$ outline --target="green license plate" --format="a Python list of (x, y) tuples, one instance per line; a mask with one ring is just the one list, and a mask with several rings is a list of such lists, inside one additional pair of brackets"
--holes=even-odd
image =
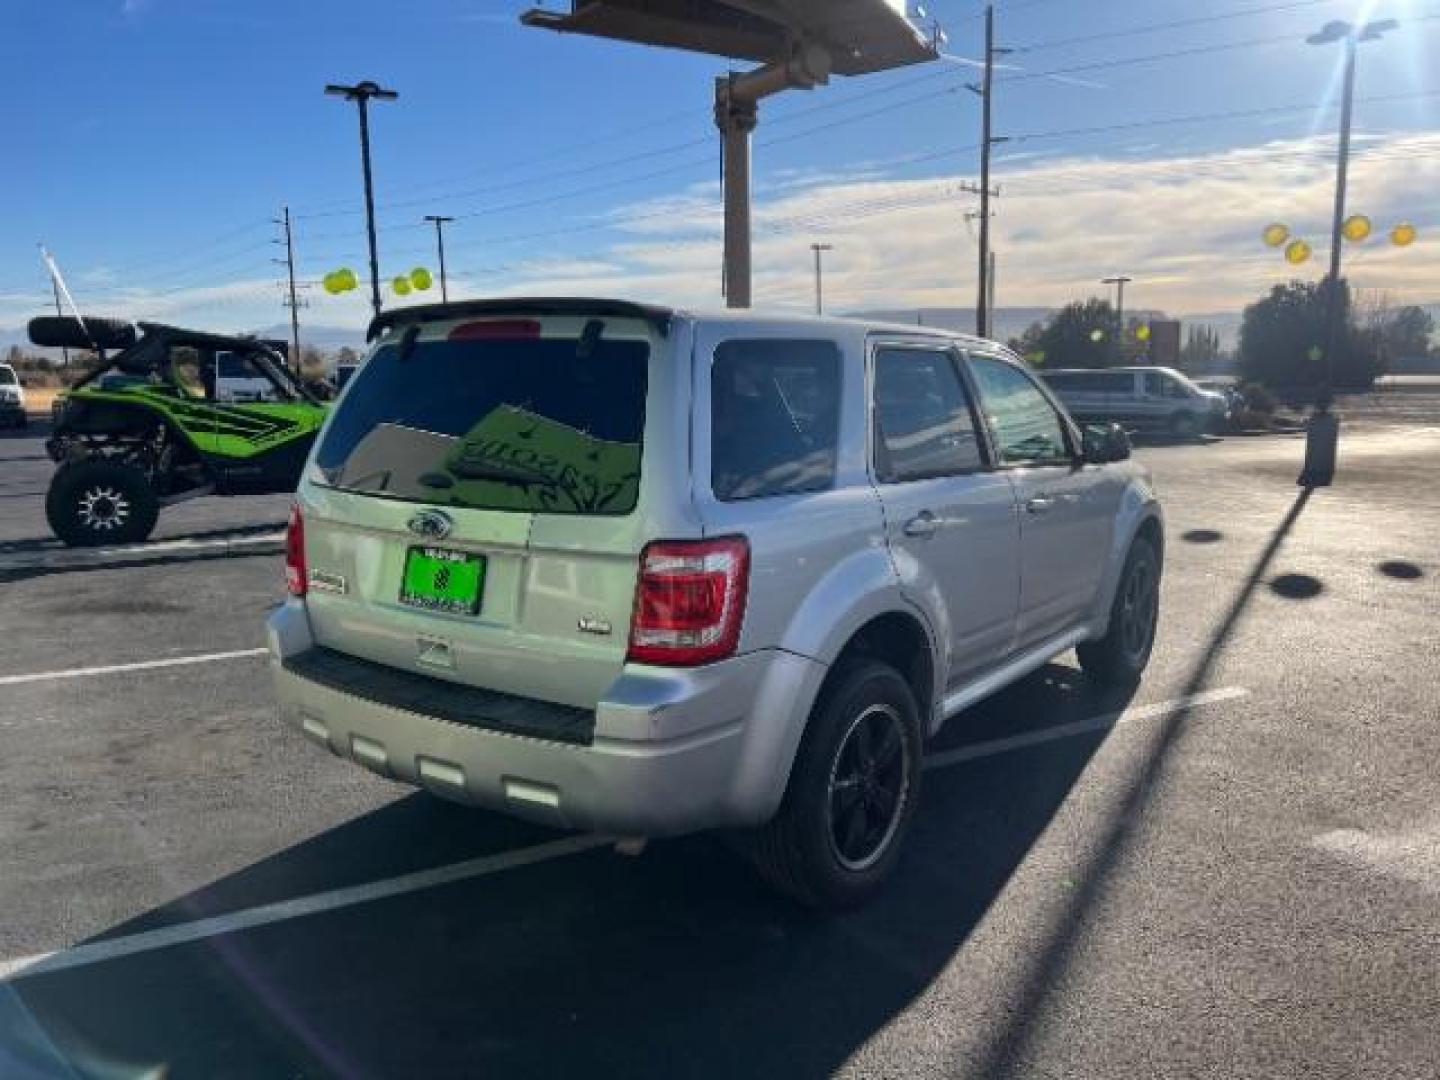
[(479, 612), (486, 569), (485, 556), (431, 547), (411, 547), (407, 553), (399, 599), (401, 603), (418, 608), (455, 614), (473, 615)]

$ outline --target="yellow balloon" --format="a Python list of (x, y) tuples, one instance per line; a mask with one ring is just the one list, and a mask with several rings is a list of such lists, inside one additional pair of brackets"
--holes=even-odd
[(392, 282), (392, 287), (395, 293), (402, 296), (407, 295), (411, 292), (411, 286), (409, 281), (405, 276), (401, 275), (395, 277)]
[(1273, 223), (1264, 229), (1262, 233), (1263, 242), (1269, 247), (1280, 247), (1289, 237), (1288, 227), (1280, 223)]
[(1369, 218), (1364, 215), (1357, 214), (1346, 219), (1342, 226), (1342, 231), (1345, 238), (1353, 242), (1360, 242), (1368, 238), (1372, 231), (1372, 224)]
[(1290, 242), (1286, 247), (1284, 253), (1286, 260), (1293, 265), (1300, 265), (1307, 261), (1313, 252), (1310, 245), (1302, 239), (1297, 239)]
[(1417, 231), (1415, 226), (1408, 222), (1402, 222), (1394, 227), (1390, 234), (1391, 241), (1396, 247), (1407, 247), (1417, 239)]
[(423, 267), (416, 267), (410, 272), (409, 280), (413, 290), (422, 291), (428, 290), (434, 282), (430, 271)]
[(323, 286), (327, 293), (333, 295), (337, 295), (344, 291), (344, 287), (336, 272), (333, 271), (326, 274), (323, 279)]
[(1151, 328), (1147, 325), (1141, 325), (1136, 330), (1135, 335), (1138, 340), (1143, 342), (1149, 340), (1151, 336)]

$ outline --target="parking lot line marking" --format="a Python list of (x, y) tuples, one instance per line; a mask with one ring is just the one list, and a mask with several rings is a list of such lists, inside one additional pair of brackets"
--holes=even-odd
[(262, 656), (268, 652), (265, 647), (175, 657), (155, 660), (0, 677), (0, 686), (71, 679), (92, 676), (151, 670)]
[[(135, 934), (30, 956), (0, 960), (0, 983), (20, 978), (56, 972), (352, 906), (570, 856), (614, 843), (614, 838), (590, 834), (569, 837), (495, 855), (480, 857), (369, 883), (337, 889)], [(1207, 691), (941, 753), (926, 759), (926, 768), (939, 768), (1080, 734), (1105, 730), (1125, 722), (1151, 718), (1246, 696), (1250, 692), (1238, 686)], [(266, 650), (246, 650), (242, 652), (151, 662), (142, 667), (261, 654)], [(61, 672), (52, 677), (66, 677), (77, 673)], [(123, 671), (138, 665), (120, 666)]]
[(1210, 690), (1056, 726), (941, 752), (926, 758), (925, 765), (927, 769), (941, 768), (1078, 735), (1105, 731), (1122, 723), (1159, 717), (1186, 709), (1206, 706), (1247, 696), (1249, 691), (1239, 686)]
[(373, 882), (290, 899), (222, 915), (36, 955), (0, 961), (0, 983), (18, 978), (56, 972), (258, 927), (432, 888), (569, 856), (614, 843), (615, 839), (591, 834), (567, 837), (512, 851), (485, 856)]

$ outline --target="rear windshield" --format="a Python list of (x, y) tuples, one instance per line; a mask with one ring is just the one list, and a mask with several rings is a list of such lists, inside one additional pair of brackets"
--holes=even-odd
[(8, 367), (0, 367), (0, 385), (16, 385), (17, 379), (14, 370)]
[(340, 489), (409, 501), (468, 508), (618, 516), (632, 511), (637, 501), (649, 347), (644, 341), (599, 339), (586, 350), (576, 338), (519, 338), (494, 340), (419, 341), (402, 360), (398, 342), (382, 346), (355, 376), (315, 456), (321, 482)]

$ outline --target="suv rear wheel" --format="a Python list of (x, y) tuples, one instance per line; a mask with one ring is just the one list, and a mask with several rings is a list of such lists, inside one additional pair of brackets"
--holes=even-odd
[(158, 516), (158, 500), (144, 472), (130, 465), (112, 461), (90, 460), (63, 465), (53, 476), (46, 498), (46, 517), (56, 536), (68, 546), (92, 546), (143, 541), (151, 534)]
[(1159, 557), (1151, 540), (1138, 536), (1133, 542), (1118, 583), (1106, 635), (1097, 641), (1079, 644), (1076, 651), (1082, 666), (1087, 673), (1104, 682), (1123, 684), (1137, 681), (1148, 663), (1153, 646), (1158, 618), (1158, 598), (1160, 575)]
[(862, 903), (893, 870), (918, 797), (922, 759), (922, 736), (915, 698), (903, 677), (887, 664), (866, 660), (843, 669), (815, 708), (801, 744), (782, 805), (775, 818), (754, 833), (749, 850), (760, 872), (771, 884), (807, 905), (840, 910)]

